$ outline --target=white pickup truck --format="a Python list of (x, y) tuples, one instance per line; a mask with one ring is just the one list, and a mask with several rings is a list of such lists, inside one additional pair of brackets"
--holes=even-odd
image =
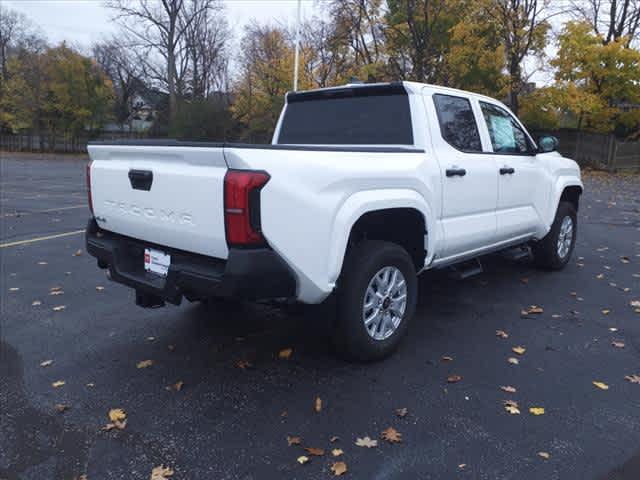
[(319, 304), (335, 291), (337, 312), (333, 330), (337, 347), (352, 359), (378, 359), (392, 352), (403, 337), (417, 305), (417, 274), (427, 269), (463, 264), (481, 255), (516, 246), (529, 246), (537, 264), (551, 270), (566, 266), (575, 244), (579, 198), (583, 190), (578, 164), (556, 153), (557, 139), (543, 136), (536, 144), (519, 120), (501, 102), (473, 93), (411, 82), (353, 85), (288, 94), (270, 146), (154, 140), (90, 144), (87, 176), (91, 214), (86, 236), (87, 249), (114, 280), (136, 289), (136, 304), (147, 307), (220, 297), (255, 299), (284, 298)]

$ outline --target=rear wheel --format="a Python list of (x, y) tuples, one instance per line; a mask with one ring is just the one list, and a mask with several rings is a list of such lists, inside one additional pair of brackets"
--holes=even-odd
[(550, 270), (558, 270), (563, 268), (568, 262), (575, 246), (577, 227), (577, 214), (574, 205), (569, 202), (561, 201), (558, 207), (554, 221), (550, 230), (544, 238), (532, 245), (532, 250), (536, 264), (542, 268)]
[(337, 293), (337, 301), (338, 317), (333, 332), (334, 342), (341, 353), (350, 359), (365, 361), (380, 359), (390, 355), (398, 346), (407, 331), (409, 322), (415, 313), (417, 294), (417, 279), (414, 265), (408, 253), (401, 247), (393, 243), (381, 241), (364, 241), (352, 247), (346, 257)]

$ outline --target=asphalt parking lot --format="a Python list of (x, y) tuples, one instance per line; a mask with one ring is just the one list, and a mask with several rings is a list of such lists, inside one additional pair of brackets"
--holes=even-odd
[[(445, 271), (428, 272), (421, 277), (419, 308), (408, 338), (394, 357), (376, 364), (350, 365), (336, 358), (326, 339), (331, 308), (304, 308), (249, 304), (216, 308), (191, 303), (149, 311), (134, 306), (133, 291), (108, 281), (84, 250), (82, 230), (88, 218), (83, 159), (1, 155), (0, 261), (2, 314), (0, 346), (0, 479), (149, 479), (153, 468), (164, 464), (175, 472), (171, 479), (237, 479), (330, 478), (332, 463), (342, 460), (348, 468), (345, 479), (597, 479), (636, 480), (640, 478), (640, 384), (628, 380), (640, 374), (640, 314), (631, 303), (640, 299), (640, 176), (588, 174), (579, 217), (579, 236), (573, 260), (563, 272), (548, 273), (535, 270), (530, 263), (493, 256), (484, 260), (485, 273), (463, 281), (451, 279)], [(109, 411), (119, 407), (127, 413), (126, 428), (105, 431)], [(392, 444), (380, 439), (380, 432), (390, 426), (402, 433), (402, 442)], [(367, 436), (379, 441), (375, 448), (356, 447), (354, 440)], [(506, 412), (504, 400), (516, 401), (520, 415)], [(322, 457), (309, 454), (303, 447), (324, 449)], [(289, 359), (278, 358), (280, 350), (292, 348)], [(534, 304), (544, 312), (521, 315)], [(300, 445), (288, 445), (287, 436), (301, 438)], [(544, 415), (531, 414), (531, 407), (544, 408)], [(153, 360), (148, 368), (136, 368), (144, 360)], [(304, 465), (296, 461), (303, 454), (311, 459)], [(526, 350), (520, 355), (511, 349), (520, 345)], [(446, 380), (454, 375), (462, 377), (454, 384)], [(319, 396), (323, 408), (314, 409)], [(344, 452), (333, 458), (333, 448)], [(395, 412), (407, 408), (404, 418)], [(69, 407), (60, 413), (55, 405)]]

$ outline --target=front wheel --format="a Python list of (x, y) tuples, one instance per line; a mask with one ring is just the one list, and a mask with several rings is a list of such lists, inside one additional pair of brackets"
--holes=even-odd
[(532, 245), (532, 250), (536, 264), (542, 268), (550, 270), (558, 270), (563, 268), (568, 262), (575, 246), (577, 227), (577, 214), (574, 205), (569, 202), (561, 201), (558, 207), (555, 218), (550, 230), (546, 236)]
[(411, 259), (407, 252), (397, 244), (381, 241), (363, 241), (350, 249), (345, 260), (337, 294), (338, 317), (333, 332), (334, 342), (340, 352), (350, 359), (362, 361), (369, 361), (383, 358), (391, 354), (398, 346), (407, 331), (409, 322), (415, 313), (417, 294), (417, 281), (415, 268)]

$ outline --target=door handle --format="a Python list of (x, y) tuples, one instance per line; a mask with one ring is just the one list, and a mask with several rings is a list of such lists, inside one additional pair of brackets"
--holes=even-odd
[(152, 171), (146, 170), (129, 170), (128, 175), (131, 185), (133, 189), (149, 191), (151, 188), (153, 180), (153, 175)]
[(457, 176), (461, 176), (461, 177), (466, 175), (466, 170), (463, 168), (459, 168), (454, 166), (454, 167), (446, 169), (446, 176), (449, 177)]
[(513, 174), (515, 173), (515, 169), (511, 167), (505, 167), (507, 166), (500, 168), (500, 170), (499, 170), (501, 175), (509, 174)]

